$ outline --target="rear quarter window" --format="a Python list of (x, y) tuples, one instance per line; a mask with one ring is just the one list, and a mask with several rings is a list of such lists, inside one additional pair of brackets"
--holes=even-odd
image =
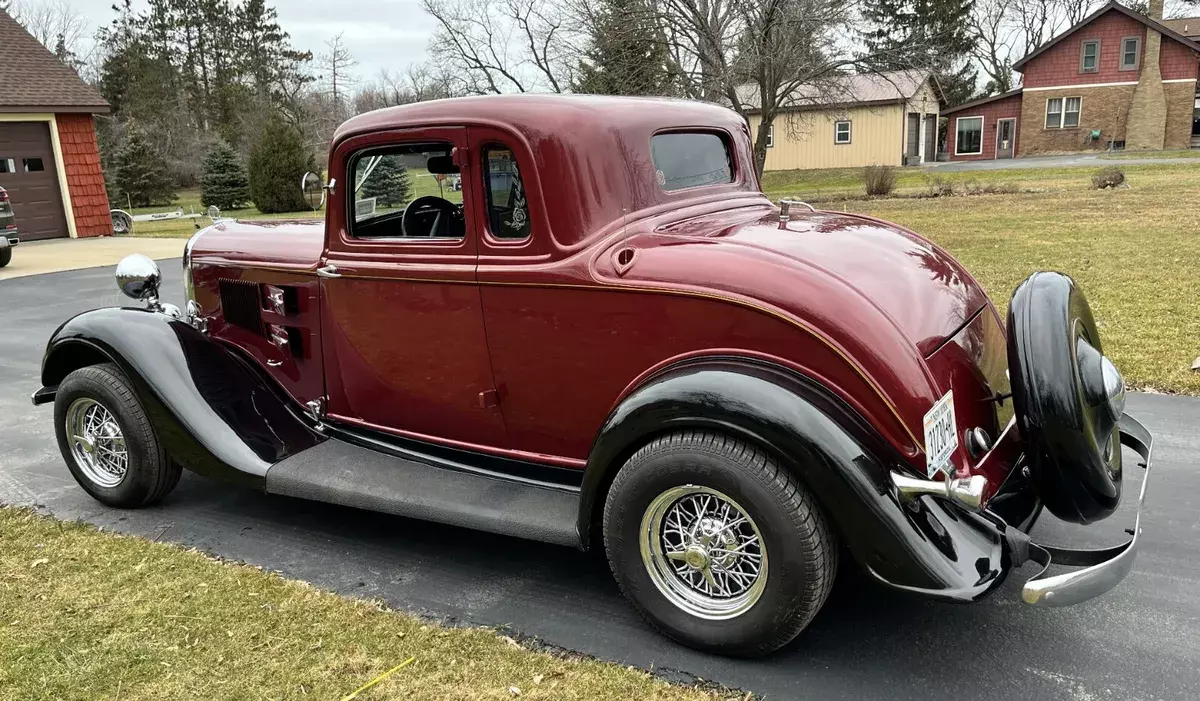
[(658, 183), (663, 190), (670, 191), (702, 186), (729, 183), (733, 182), (733, 165), (727, 141), (720, 135), (709, 132), (672, 132), (654, 135), (651, 139), (651, 150)]

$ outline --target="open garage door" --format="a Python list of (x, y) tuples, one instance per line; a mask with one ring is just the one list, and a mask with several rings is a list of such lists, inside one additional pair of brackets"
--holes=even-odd
[(21, 240), (36, 240), (68, 236), (68, 229), (59, 186), (48, 123), (40, 122), (0, 122), (0, 184), (9, 194)]

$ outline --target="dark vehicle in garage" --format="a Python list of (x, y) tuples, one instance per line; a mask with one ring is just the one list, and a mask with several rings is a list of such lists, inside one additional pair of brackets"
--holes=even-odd
[(0, 267), (6, 267), (11, 261), (14, 247), (18, 245), (20, 241), (19, 234), (14, 213), (8, 193), (4, 188), (0, 187)]
[[(130, 256), (116, 270), (119, 287), (148, 308), (98, 309), (65, 321), (48, 342), (35, 404), (51, 402), (61, 453), (80, 485), (105, 505), (136, 508), (166, 496), (185, 469), (288, 495), (606, 552), (615, 578), (631, 602), (657, 629), (688, 645), (738, 656), (764, 654), (789, 642), (812, 620), (828, 596), (843, 552), (883, 585), (946, 601), (978, 601), (1027, 560), (1044, 566), (1022, 589), (1026, 604), (1067, 606), (1108, 591), (1130, 571), (1138, 543), (1142, 489), (1131, 540), (1108, 549), (1084, 552), (1036, 543), (1027, 533), (1042, 510), (1084, 525), (1112, 515), (1122, 497), (1122, 442), (1149, 467), (1151, 436), (1124, 411), (1124, 380), (1107, 357), (1083, 292), (1065, 274), (1037, 272), (1015, 290), (1005, 321), (974, 278), (944, 250), (915, 233), (876, 219), (769, 200), (760, 192), (746, 122), (731, 110), (692, 102), (576, 96), (498, 96), (420, 103), (360, 115), (340, 126), (329, 155), (328, 183), (309, 193), (328, 200), (325, 221), (221, 222), (194, 235), (184, 250), (185, 310), (158, 301), (158, 268), (146, 257)], [(357, 192), (388, 157), (462, 179), (461, 203), (431, 196), (356, 216)], [(1079, 568), (1051, 574), (1050, 563)]]

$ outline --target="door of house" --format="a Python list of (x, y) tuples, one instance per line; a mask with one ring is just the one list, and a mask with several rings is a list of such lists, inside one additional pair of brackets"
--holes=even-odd
[(905, 165), (915, 165), (920, 163), (920, 158), (921, 150), (920, 146), (921, 136), (921, 115), (917, 113), (908, 113), (907, 118), (907, 125), (905, 159)]
[(936, 158), (938, 135), (938, 118), (936, 114), (926, 114), (924, 122), (925, 124), (925, 135), (924, 158), (925, 162), (934, 162)]
[(996, 159), (1002, 159), (1013, 158), (1015, 150), (1015, 118), (997, 119), (996, 154)]

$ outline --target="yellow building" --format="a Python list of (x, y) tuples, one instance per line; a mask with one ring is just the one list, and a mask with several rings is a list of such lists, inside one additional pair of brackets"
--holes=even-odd
[[(870, 165), (914, 165), (935, 160), (937, 150), (939, 98), (928, 73), (910, 70), (868, 75), (851, 75), (833, 85), (796, 96), (787, 108), (778, 112), (770, 129), (765, 170), (779, 170), (854, 167)], [(749, 117), (751, 132), (757, 136), (761, 118), (752, 108)], [(746, 86), (744, 103), (757, 105), (757, 88)]]

